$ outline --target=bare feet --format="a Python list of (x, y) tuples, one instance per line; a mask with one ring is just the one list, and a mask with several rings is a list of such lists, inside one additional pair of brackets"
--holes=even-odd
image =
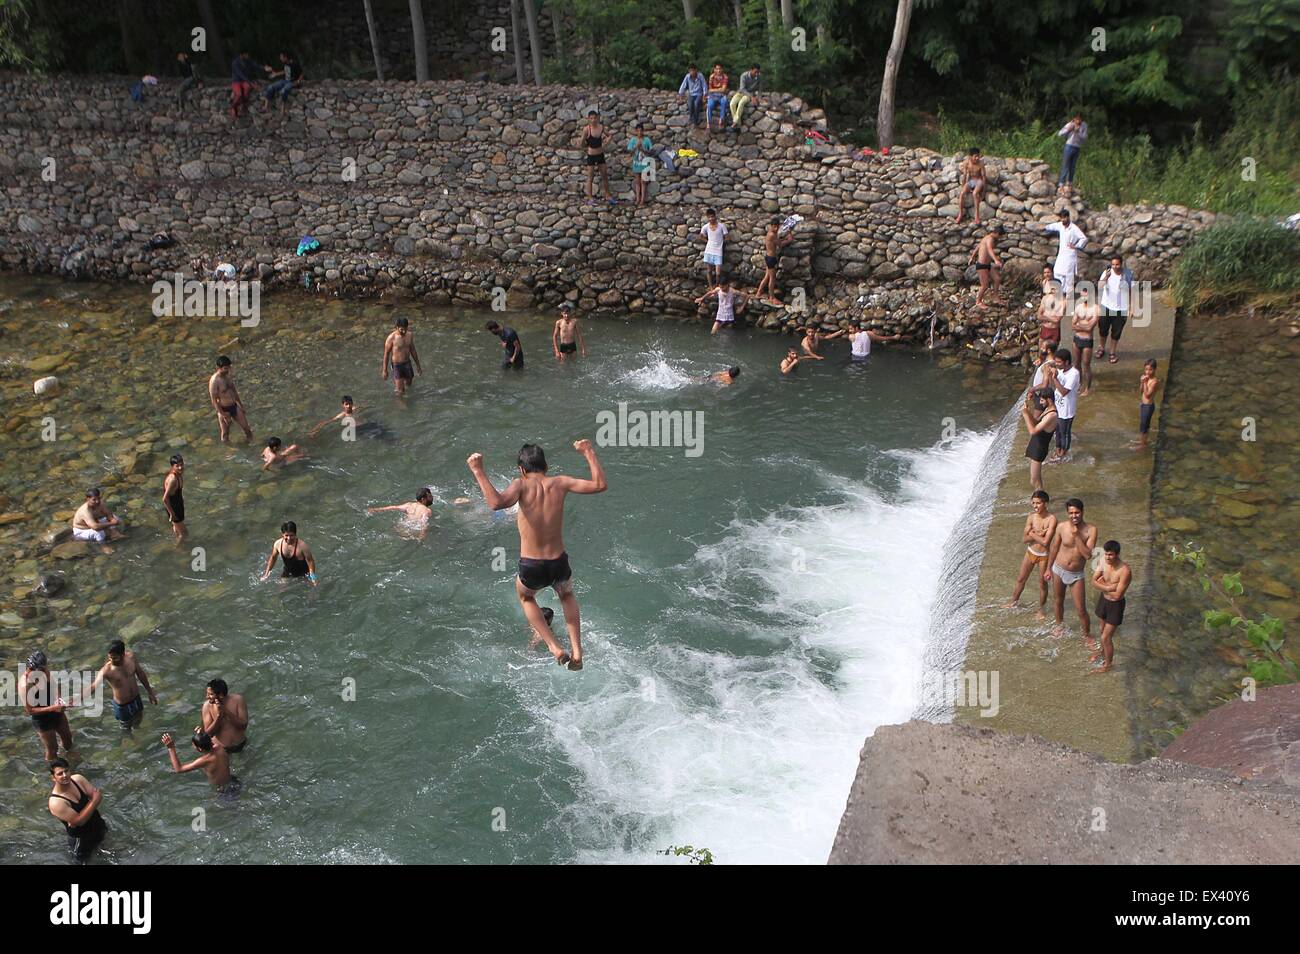
[(1037, 620), (1045, 622), (1048, 618), (1042, 607), (1040, 607), (1037, 612)]
[(1001, 603), (1001, 608), (1006, 610), (1013, 609), (1018, 607), (1018, 600), (1010, 600), (1002, 604)]
[(1100, 667), (1096, 667), (1090, 671), (1089, 675), (1094, 675), (1106, 673), (1111, 670), (1111, 664), (1104, 663)]
[(1063, 623), (1056, 623), (1052, 629), (1052, 635), (1056, 638), (1061, 638), (1066, 635)]

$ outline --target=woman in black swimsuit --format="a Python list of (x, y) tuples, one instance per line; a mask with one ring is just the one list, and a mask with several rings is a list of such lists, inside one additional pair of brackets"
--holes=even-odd
[(185, 517), (185, 507), (183, 493), (183, 476), (184, 464), (182, 456), (178, 454), (170, 457), (170, 469), (164, 480), (164, 494), (162, 500), (170, 521), (176, 541), (180, 542), (186, 536)]
[(604, 130), (596, 110), (589, 110), (587, 123), (582, 132), (582, 142), (586, 149), (587, 185), (588, 202), (594, 202), (594, 174), (597, 167), (600, 169), (605, 200), (613, 202), (610, 191), (606, 161), (603, 151)]
[[(70, 850), (78, 861), (86, 861), (102, 840), (107, 831), (107, 825), (97, 810), (102, 794), (81, 776), (89, 791), (83, 789), (76, 776), (70, 775), (68, 762), (60, 757), (50, 762), (50, 771), (54, 784), (50, 797), (50, 813), (63, 823), (68, 836)], [(56, 813), (54, 799), (63, 800), (71, 809), (71, 813), (63, 807)], [(71, 797), (74, 790), (77, 798)], [(84, 814), (89, 807), (90, 814)]]
[(293, 521), (286, 521), (281, 528), (281, 537), (273, 546), (261, 579), (268, 579), (277, 559), (283, 560), (282, 578), (297, 577), (305, 577), (312, 586), (317, 585), (314, 556), (306, 542), (298, 539), (296, 525)]
[(1030, 436), (1025, 455), (1030, 461), (1031, 484), (1034, 490), (1043, 490), (1042, 479), (1042, 464), (1048, 453), (1051, 440), (1056, 428), (1057, 418), (1054, 401), (1055, 397), (1054, 390), (1050, 387), (1043, 387), (1028, 392), (1022, 416)]

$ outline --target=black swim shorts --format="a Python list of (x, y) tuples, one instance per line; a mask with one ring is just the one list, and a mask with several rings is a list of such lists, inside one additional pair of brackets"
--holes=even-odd
[(519, 559), (518, 578), (524, 587), (535, 592), (571, 580), (572, 574), (566, 551), (558, 558), (548, 559), (523, 558)]

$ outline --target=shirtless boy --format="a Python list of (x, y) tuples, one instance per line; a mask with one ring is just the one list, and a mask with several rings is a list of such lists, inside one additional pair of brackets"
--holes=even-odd
[(161, 743), (166, 749), (174, 772), (183, 773), (195, 770), (202, 770), (210, 783), (223, 795), (232, 796), (237, 795), (240, 787), (240, 780), (231, 773), (229, 755), (220, 742), (214, 739), (200, 727), (196, 727), (192, 739), (192, 745), (199, 754), (198, 758), (182, 766), (177, 754), (174, 740), (169, 733), (163, 733)]
[(292, 444), (285, 448), (280, 438), (273, 436), (268, 439), (262, 455), (263, 463), (261, 470), (268, 470), (274, 467), (280, 467), (286, 464), (292, 463), (308, 458), (305, 452), (298, 444)]
[(245, 432), (245, 443), (250, 442), (253, 435), (248, 423), (242, 401), (234, 384), (231, 358), (221, 354), (216, 361), (216, 370), (210, 377), (208, 385), (210, 401), (218, 416), (220, 440), (224, 443), (228, 441), (228, 433), (232, 419)]
[(416, 495), (414, 501), (395, 505), (372, 507), (367, 507), (367, 514), (373, 514), (383, 512), (400, 511), (405, 517), (409, 527), (418, 531), (417, 539), (424, 539), (427, 533), (429, 519), (432, 512), (433, 495), (430, 489), (426, 487), (421, 489)]
[(1093, 577), (1093, 585), (1100, 592), (1095, 611), (1101, 623), (1101, 647), (1090, 656), (1090, 662), (1094, 663), (1101, 657), (1102, 665), (1092, 670), (1092, 674), (1099, 674), (1111, 671), (1113, 659), (1113, 637), (1118, 628), (1122, 624), (1126, 602), (1125, 595), (1132, 580), (1131, 568), (1120, 559), (1120, 544), (1114, 540), (1105, 542), (1103, 561)]
[(741, 370), (739, 366), (735, 366), (728, 369), (711, 374), (703, 379), (705, 383), (714, 383), (725, 386), (730, 386), (740, 374)]
[(308, 433), (309, 439), (317, 436), (323, 428), (333, 423), (342, 421), (346, 423), (345, 419), (351, 418), (354, 425), (360, 423), (357, 416), (358, 408), (350, 395), (343, 395), (341, 402), (341, 411), (332, 417), (318, 423)]
[[(775, 282), (781, 251), (793, 241), (793, 230), (784, 235), (780, 234), (781, 219), (773, 218), (769, 222), (763, 238), (765, 271), (763, 278), (752, 296), (774, 304), (781, 304)], [(767, 294), (764, 298), (765, 288)]]
[(556, 358), (563, 362), (567, 356), (576, 353), (580, 350), (581, 356), (585, 358), (587, 354), (578, 319), (574, 317), (572, 307), (568, 303), (564, 303), (559, 306), (560, 317), (555, 324), (553, 332), (553, 348)]
[[(73, 536), (75, 540), (102, 543), (120, 539), (125, 536), (121, 529), (122, 521), (106, 507), (102, 499), (102, 491), (98, 488), (92, 488), (86, 492), (86, 500), (76, 511), (72, 520)], [(104, 547), (105, 552), (111, 552), (110, 548)]]
[(981, 225), (980, 208), (987, 182), (987, 176), (980, 148), (972, 147), (959, 167), (960, 180), (959, 201), (959, 208), (956, 220), (957, 224), (962, 223), (966, 196), (968, 192), (972, 194), (972, 201), (974, 212), (974, 224)]
[(387, 380), (391, 371), (395, 392), (399, 396), (403, 396), (409, 383), (413, 381), (415, 373), (423, 374), (422, 367), (413, 339), (413, 334), (408, 329), (408, 319), (399, 317), (395, 323), (395, 329), (385, 340), (381, 369), (381, 379)]
[(1048, 569), (1048, 548), (1056, 529), (1058, 518), (1047, 509), (1051, 497), (1043, 490), (1035, 490), (1031, 497), (1031, 512), (1027, 517), (1022, 537), (1027, 549), (1022, 561), (1011, 599), (1003, 607), (1007, 609), (1015, 608), (1031, 573), (1039, 579), (1040, 598), (1037, 616), (1041, 620), (1047, 620), (1045, 609), (1049, 591), (1047, 579), (1043, 575)]
[(73, 739), (69, 723), (65, 713), (66, 701), (54, 695), (55, 689), (45, 653), (39, 649), (30, 654), (26, 669), (19, 675), (18, 692), (25, 711), (30, 717), (42, 746), (44, 760), (51, 761), (57, 757), (59, 741), (66, 751), (72, 751)]
[(992, 276), (993, 296), (994, 301), (1001, 301), (1001, 271), (1003, 264), (996, 248), (997, 240), (1005, 234), (1005, 229), (1000, 224), (989, 231), (977, 244), (971, 253), (967, 264), (974, 262), (979, 279), (980, 287), (976, 297), (976, 307), (985, 308), (984, 300), (990, 285), (990, 275)]
[(1085, 577), (1086, 565), (1096, 547), (1098, 529), (1083, 520), (1083, 501), (1072, 497), (1066, 503), (1068, 518), (1066, 522), (1059, 523), (1052, 538), (1048, 558), (1050, 568), (1041, 575), (1048, 582), (1055, 575), (1054, 592), (1055, 624), (1054, 636), (1064, 636), (1064, 600), (1066, 589), (1070, 590), (1075, 608), (1081, 621), (1085, 643), (1091, 646), (1093, 642), (1090, 629), (1090, 621), (1085, 604)]
[(244, 697), (240, 694), (230, 693), (226, 681), (217, 677), (208, 683), (205, 690), (205, 698), (201, 711), (202, 730), (218, 740), (228, 753), (237, 754), (243, 751), (247, 743), (246, 731), (249, 723), (249, 717)]
[(1100, 320), (1101, 312), (1100, 306), (1091, 300), (1088, 289), (1085, 284), (1078, 288), (1078, 300), (1072, 321), (1073, 337), (1072, 347), (1074, 366), (1080, 370), (1083, 380), (1083, 386), (1079, 393), (1079, 397), (1088, 396), (1092, 382), (1091, 364), (1094, 345), (1094, 329)]
[(805, 359), (825, 360), (825, 356), (820, 355), (817, 350), (822, 342), (834, 340), (846, 334), (846, 329), (841, 329), (829, 334), (823, 334), (816, 326), (810, 326), (806, 330), (801, 343)]
[[(484, 470), (482, 453), (472, 453), (466, 462), (479, 486), (489, 509), (496, 512), (518, 504), (517, 526), (520, 538), (520, 556), (516, 586), (517, 595), (536, 638), (545, 643), (557, 663), (575, 671), (583, 668), (579, 606), (573, 591), (572, 574), (563, 540), (564, 503), (568, 493), (593, 494), (607, 490), (605, 475), (590, 440), (575, 441), (574, 448), (585, 457), (592, 476), (588, 479), (566, 476), (552, 477), (547, 475), (547, 465), (543, 449), (535, 444), (523, 444), (517, 459), (520, 475), (504, 491), (498, 492)], [(553, 588), (561, 602), (572, 652), (565, 652), (553, 635), (536, 600), (536, 593), (548, 587)]]
[(1148, 440), (1148, 434), (1155, 409), (1154, 397), (1161, 383), (1156, 375), (1157, 363), (1155, 359), (1146, 359), (1139, 382), (1140, 404), (1139, 437), (1129, 443), (1134, 450), (1146, 449)]
[(806, 356), (800, 356), (798, 352), (794, 347), (789, 348), (786, 357), (780, 362), (780, 370), (783, 375), (788, 375), (797, 369), (798, 365), (803, 361), (812, 359)]
[(87, 697), (93, 694), (101, 679), (107, 682), (112, 692), (112, 708), (115, 717), (125, 732), (138, 726), (142, 720), (144, 708), (139, 686), (143, 686), (152, 705), (158, 705), (157, 697), (149, 682), (147, 674), (134, 653), (127, 651), (124, 641), (118, 639), (109, 644), (107, 659), (86, 690)]
[(1040, 345), (1050, 342), (1053, 352), (1059, 345), (1061, 336), (1060, 323), (1064, 316), (1066, 304), (1064, 296), (1060, 294), (1060, 288), (1053, 278), (1046, 283), (1046, 288), (1038, 309), (1037, 315), (1040, 327)]

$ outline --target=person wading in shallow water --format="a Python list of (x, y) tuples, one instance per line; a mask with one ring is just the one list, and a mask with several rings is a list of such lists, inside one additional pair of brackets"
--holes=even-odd
[(53, 787), (48, 799), (48, 807), (51, 814), (65, 826), (70, 850), (77, 861), (86, 861), (103, 839), (108, 829), (98, 810), (102, 800), (102, 793), (83, 775), (70, 773), (69, 763), (63, 758), (50, 759), (50, 771)]
[[(1027, 517), (1022, 537), (1027, 549), (1022, 561), (1011, 599), (1004, 605), (1005, 609), (1016, 608), (1021, 595), (1031, 574), (1039, 577), (1040, 600), (1037, 614), (1039, 620), (1047, 620), (1045, 609), (1049, 592), (1048, 581), (1041, 576), (1047, 569), (1048, 547), (1055, 532), (1058, 521), (1057, 517), (1048, 510), (1049, 496), (1044, 490), (1035, 490), (1031, 497), (1031, 512)], [(1036, 567), (1039, 573), (1034, 573)]]
[(1066, 590), (1070, 591), (1082, 625), (1085, 644), (1093, 646), (1090, 628), (1090, 619), (1086, 609), (1084, 577), (1087, 563), (1095, 549), (1098, 532), (1096, 527), (1085, 522), (1083, 518), (1084, 503), (1075, 497), (1066, 502), (1068, 520), (1058, 525), (1051, 542), (1048, 560), (1050, 567), (1042, 576), (1049, 581), (1054, 574), (1057, 578), (1054, 585), (1055, 623), (1054, 636), (1064, 636), (1064, 601)]
[(306, 542), (298, 538), (295, 521), (286, 521), (281, 528), (281, 538), (274, 543), (261, 578), (262, 582), (268, 579), (278, 557), (283, 560), (282, 578), (305, 577), (312, 586), (317, 585), (314, 556)]
[(54, 684), (48, 666), (46, 654), (41, 650), (34, 650), (29, 657), (27, 667), (19, 677), (18, 692), (25, 711), (31, 718), (43, 750), (45, 760), (50, 761), (56, 758), (60, 740), (66, 752), (72, 750), (73, 738), (69, 723), (64, 710), (67, 704), (63, 699), (56, 697)]
[(217, 413), (220, 438), (222, 442), (228, 441), (228, 433), (232, 419), (244, 431), (246, 444), (251, 441), (253, 434), (249, 426), (242, 402), (233, 381), (232, 361), (229, 357), (222, 355), (217, 358), (215, 371), (209, 379), (209, 392), (211, 404)]
[[(499, 511), (518, 504), (517, 526), (520, 538), (520, 557), (515, 589), (534, 634), (533, 645), (544, 642), (557, 663), (575, 671), (583, 668), (579, 605), (573, 591), (572, 574), (563, 540), (564, 502), (568, 493), (593, 494), (607, 490), (605, 475), (590, 440), (575, 441), (574, 448), (586, 458), (591, 474), (589, 479), (548, 476), (543, 448), (534, 444), (523, 444), (517, 459), (520, 475), (504, 491), (498, 492), (484, 470), (482, 453), (473, 453), (467, 459), (467, 465), (478, 483), (490, 510)], [(552, 587), (561, 601), (572, 652), (565, 652), (554, 636), (536, 600), (536, 593), (548, 587)]]
[(381, 379), (387, 380), (391, 371), (395, 394), (400, 397), (404, 395), (408, 385), (412, 382), (416, 373), (422, 374), (422, 366), (414, 343), (413, 334), (408, 329), (408, 319), (399, 317), (395, 323), (395, 329), (385, 340), (381, 369)]
[(1123, 619), (1126, 602), (1125, 595), (1132, 581), (1131, 568), (1120, 559), (1120, 544), (1113, 539), (1103, 544), (1104, 559), (1093, 578), (1094, 587), (1099, 591), (1096, 613), (1101, 624), (1101, 641), (1099, 649), (1094, 643), (1088, 647), (1095, 650), (1089, 660), (1094, 664), (1100, 657), (1103, 665), (1092, 670), (1092, 675), (1111, 671), (1114, 651), (1113, 638)]
[(208, 683), (205, 690), (205, 699), (201, 709), (202, 730), (221, 743), (228, 753), (237, 754), (243, 751), (247, 743), (246, 731), (250, 720), (245, 700), (242, 694), (229, 692), (227, 682), (217, 677)]

